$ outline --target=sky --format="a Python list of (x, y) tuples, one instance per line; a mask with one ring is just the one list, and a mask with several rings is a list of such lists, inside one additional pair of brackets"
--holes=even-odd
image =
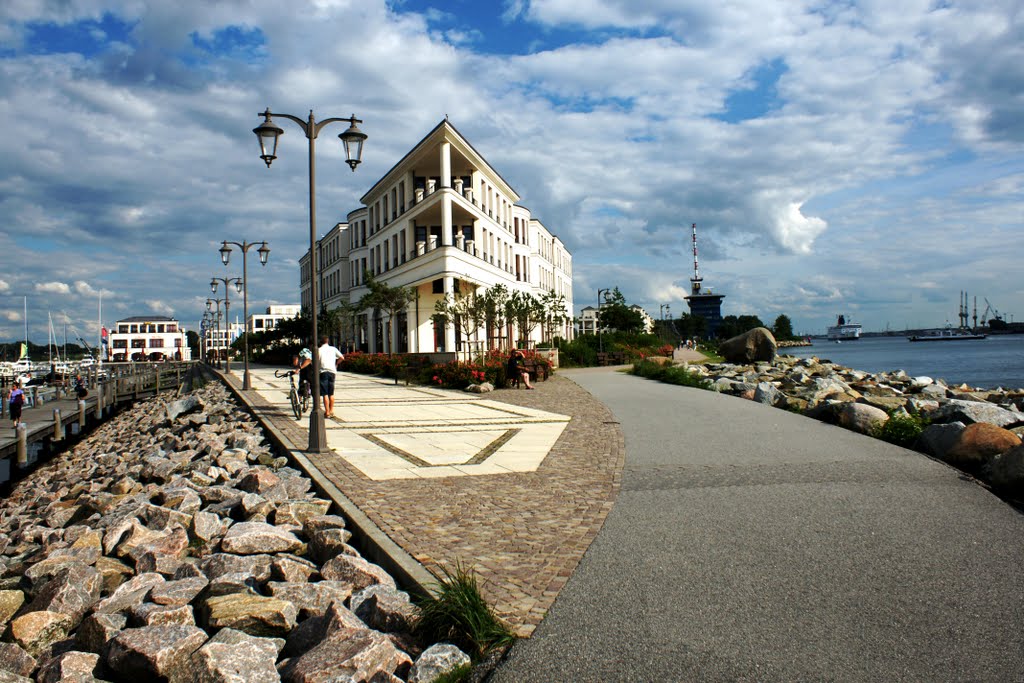
[[(704, 287), (724, 294), (723, 315), (789, 316), (797, 332), (822, 333), (841, 313), (872, 331), (955, 324), (962, 289), (982, 314), (987, 301), (1009, 320), (1024, 320), (1024, 6), (1017, 0), (926, 1), (612, 0), (362, 0), (270, 1), (8, 0), (0, 5), (0, 106), (5, 152), (0, 158), (0, 342), (23, 339), (26, 320), (31, 340), (45, 344), (51, 318), (57, 335), (96, 341), (101, 303), (103, 325), (131, 315), (168, 315), (197, 330), (213, 277), (241, 276), (240, 253), (225, 268), (217, 251), (222, 240), (269, 243), (271, 259), (262, 268), (253, 249), (249, 263), (249, 312), (299, 300), (298, 260), (309, 246), (306, 142), (297, 126), (287, 125), (272, 169), (263, 165), (253, 131), (263, 110), (320, 118), (357, 116), (367, 137), (361, 165), (352, 173), (333, 130), (326, 127), (317, 147), (317, 211), (320, 235), (359, 206), (358, 199), (445, 115), (519, 194), (525, 204), (573, 253), (575, 310), (596, 303), (598, 288), (615, 287), (654, 317), (682, 314), (693, 268), (689, 226), (696, 222)], [(241, 297), (232, 291), (231, 317), (241, 316)]]

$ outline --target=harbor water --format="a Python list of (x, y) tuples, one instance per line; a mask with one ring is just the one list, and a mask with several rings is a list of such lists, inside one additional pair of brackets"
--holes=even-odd
[(800, 357), (815, 356), (854, 369), (872, 372), (884, 372), (902, 369), (912, 376), (924, 375), (953, 384), (963, 383), (980, 388), (1024, 388), (1024, 335), (994, 335), (982, 340), (958, 340), (911, 343), (903, 336), (865, 337), (858, 340), (837, 343), (815, 338), (812, 346), (781, 349), (782, 353)]

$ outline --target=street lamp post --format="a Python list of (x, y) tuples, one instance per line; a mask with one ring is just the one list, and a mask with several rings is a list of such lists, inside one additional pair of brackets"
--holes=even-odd
[(201, 320), (200, 327), (201, 336), (200, 341), (200, 362), (208, 362), (207, 353), (209, 344), (208, 340), (210, 317), (208, 312), (204, 312)]
[(250, 375), (249, 371), (248, 318), (247, 295), (247, 253), (249, 248), (258, 244), (262, 246), (257, 250), (261, 264), (265, 267), (270, 251), (265, 240), (259, 243), (243, 241), (237, 242), (224, 240), (219, 251), (223, 263), (226, 267), (229, 262), (231, 251), (230, 245), (236, 245), (241, 249), (243, 256), (243, 274), (242, 279), (243, 291), (244, 359), (243, 392), (251, 389)]
[(599, 352), (603, 352), (603, 340), (600, 329), (600, 311), (602, 294), (612, 291), (608, 288), (600, 288), (598, 291), (598, 304), (597, 313), (595, 319), (595, 328), (596, 326), (599, 342)]
[[(213, 298), (208, 298), (206, 302), (207, 310), (211, 316), (211, 322), (215, 321), (215, 334), (213, 344), (215, 357), (217, 362), (217, 368), (221, 368), (220, 361), (220, 354), (218, 351), (218, 347), (221, 341), (220, 325), (221, 317), (221, 303), (225, 303), (225, 299)], [(216, 304), (216, 312), (214, 316), (213, 309), (214, 304)]]
[(230, 358), (230, 326), (231, 326), (229, 309), (230, 305), (229, 297), (230, 285), (234, 284), (237, 293), (242, 293), (244, 284), (242, 278), (224, 278), (212, 277), (210, 285), (213, 293), (217, 292), (218, 284), (223, 282), (225, 287), (224, 308), (224, 314), (226, 334), (227, 339), (225, 349), (225, 372), (231, 373)]
[[(355, 125), (362, 122), (353, 115), (348, 118), (329, 118), (317, 123), (311, 110), (307, 121), (289, 114), (273, 114), (268, 108), (258, 116), (264, 116), (264, 121), (253, 130), (260, 142), (261, 158), (269, 168), (276, 155), (277, 144), (284, 131), (271, 120), (274, 115), (294, 122), (302, 129), (308, 141), (309, 197), (309, 240), (311, 328), (314, 350), (318, 342), (317, 318), (318, 314), (318, 280), (316, 252), (315, 150), (315, 141), (321, 129), (332, 122), (349, 122), (349, 128), (338, 136), (344, 144), (347, 162), (353, 172), (361, 161), (362, 146), (367, 136)], [(325, 419), (320, 400), (319, 380), (312, 381), (313, 405), (310, 414), (308, 451), (318, 453), (328, 450), (326, 436)], [(312, 368), (314, 378), (319, 378), (320, 371), (318, 353), (312, 353)]]

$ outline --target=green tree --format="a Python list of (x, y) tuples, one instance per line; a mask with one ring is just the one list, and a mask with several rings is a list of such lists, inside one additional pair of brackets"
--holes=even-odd
[(543, 317), (543, 339), (546, 341), (551, 341), (554, 335), (554, 330), (561, 328), (568, 316), (566, 309), (566, 301), (564, 295), (558, 294), (552, 289), (541, 297), (539, 301), (544, 310)]
[(758, 327), (765, 327), (764, 323), (757, 316), (748, 314), (739, 316), (730, 315), (723, 317), (717, 329), (716, 336), (721, 339), (728, 339)]
[(776, 319), (772, 327), (773, 334), (777, 340), (789, 340), (794, 338), (791, 321), (789, 317), (781, 313)]
[(191, 356), (194, 360), (198, 360), (200, 357), (200, 338), (198, 333), (189, 329), (186, 333), (186, 342), (191, 351)]
[(643, 328), (643, 317), (640, 312), (629, 307), (626, 303), (624, 296), (616, 286), (612, 291), (608, 293), (598, 313), (598, 324), (603, 329), (620, 331), (630, 333), (640, 332)]
[(506, 307), (510, 295), (508, 289), (502, 284), (498, 284), (487, 289), (482, 295), (485, 314), (485, 325), (487, 329), (488, 348), (503, 348), (508, 337)]
[(444, 298), (435, 302), (435, 324), (439, 323), (446, 326), (450, 324), (455, 325), (457, 336), (464, 345), (471, 341), (470, 337), (476, 337), (480, 328), (485, 323), (487, 315), (485, 298), (477, 293), (475, 287), (469, 291), (456, 293), (446, 293)]
[(355, 308), (359, 310), (373, 309), (375, 319), (380, 311), (386, 312), (388, 316), (385, 337), (385, 347), (388, 354), (392, 353), (391, 343), (392, 329), (398, 316), (416, 297), (416, 289), (409, 287), (393, 287), (385, 283), (378, 281), (367, 271), (366, 285), (369, 290), (359, 301)]
[(515, 291), (510, 296), (506, 304), (506, 316), (517, 325), (518, 346), (526, 346), (533, 331), (543, 319), (544, 313), (543, 305), (529, 292)]

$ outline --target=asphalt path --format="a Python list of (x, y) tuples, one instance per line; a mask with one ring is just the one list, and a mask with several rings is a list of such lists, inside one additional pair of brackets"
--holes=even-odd
[(925, 456), (832, 426), (738, 398), (653, 382), (617, 372), (560, 371), (610, 407), (624, 431), (626, 451), (622, 490), (599, 535), (533, 637), (517, 644), (490, 680), (502, 682), (665, 681), (793, 682), (800, 681), (1024, 681), (1024, 516), (960, 473)]

